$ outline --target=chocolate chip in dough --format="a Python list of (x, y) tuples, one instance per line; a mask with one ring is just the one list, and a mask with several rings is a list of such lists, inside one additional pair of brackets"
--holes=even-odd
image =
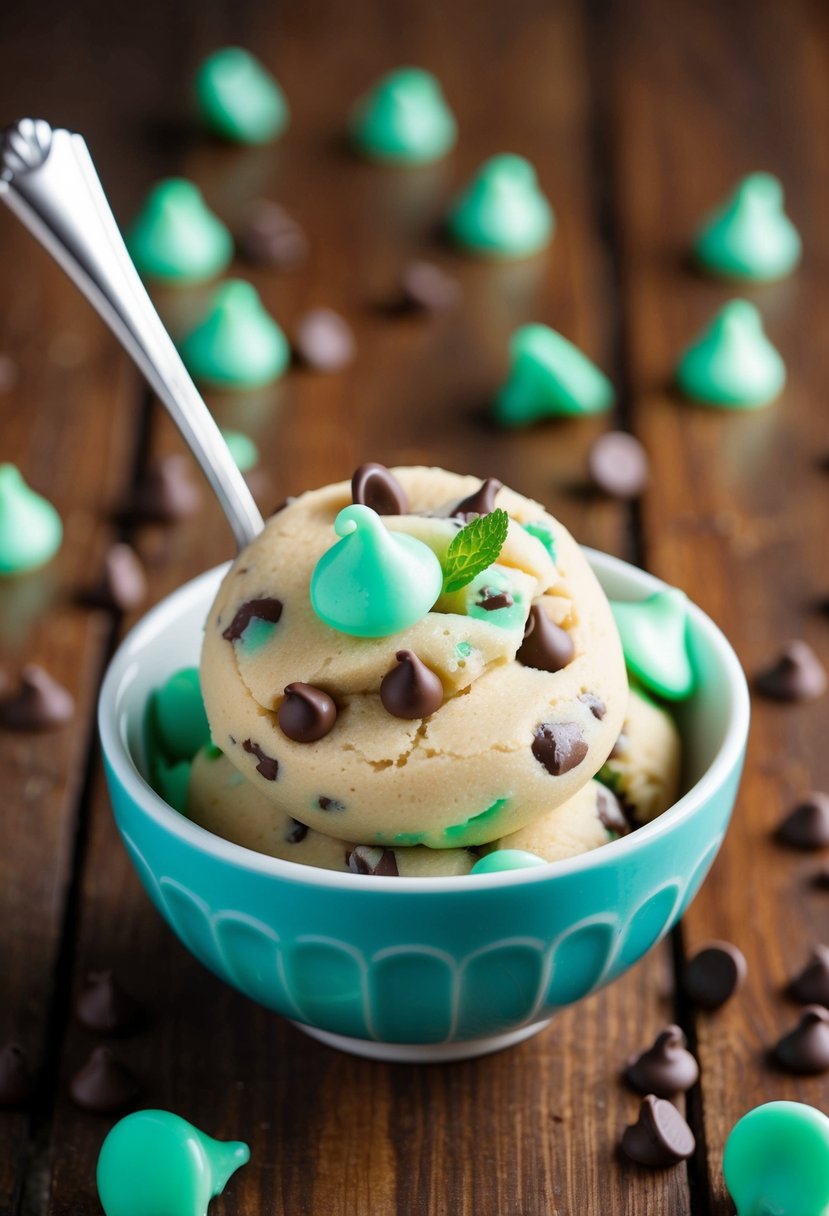
[(306, 825), (295, 819), (291, 818), (289, 821), (285, 836), (286, 843), (297, 844), (302, 842), (306, 837), (309, 830)]
[(809, 701), (822, 695), (827, 688), (827, 675), (822, 663), (809, 644), (800, 639), (788, 643), (778, 658), (756, 677), (755, 686), (759, 692), (772, 699), (789, 702)]
[(245, 630), (252, 620), (261, 620), (268, 623), (277, 624), (281, 618), (284, 604), (276, 597), (264, 597), (245, 602), (237, 610), (230, 625), (223, 632), (223, 636), (226, 640), (233, 641), (240, 639)]
[(635, 1163), (656, 1168), (672, 1166), (690, 1157), (695, 1150), (695, 1139), (689, 1126), (681, 1114), (670, 1102), (651, 1094), (644, 1098), (640, 1108), (637, 1122), (625, 1129), (621, 1143), (622, 1151)]
[(598, 817), (603, 826), (609, 831), (621, 836), (629, 834), (630, 826), (617, 796), (607, 787), (599, 785), (596, 791), (596, 808)]
[(532, 753), (552, 776), (558, 776), (575, 768), (587, 755), (588, 747), (578, 723), (570, 722), (542, 723), (536, 729), (532, 746)]
[(473, 518), (491, 513), (494, 509), (495, 497), (502, 487), (503, 483), (496, 478), (487, 478), (476, 491), (459, 502), (452, 512), (450, 517), (459, 519), (468, 523)]
[(661, 1098), (668, 1098), (675, 1094), (685, 1092), (695, 1084), (699, 1076), (699, 1069), (696, 1059), (687, 1049), (687, 1041), (681, 1029), (675, 1025), (669, 1025), (659, 1033), (652, 1046), (636, 1057), (631, 1058), (624, 1074), (634, 1089), (643, 1094), (653, 1094)]
[(682, 981), (685, 992), (697, 1006), (709, 1010), (716, 1010), (728, 1001), (744, 982), (747, 970), (746, 959), (739, 949), (730, 943), (720, 941), (711, 943), (703, 948), (686, 963), (683, 973)]
[(293, 741), (301, 743), (309, 743), (319, 740), (329, 733), (335, 724), (337, 716), (337, 707), (330, 695), (320, 688), (301, 682), (294, 682), (285, 687), (285, 699), (279, 707), (278, 716), (279, 725), (284, 734)]
[(278, 776), (279, 765), (278, 760), (267, 755), (258, 744), (246, 738), (242, 743), (243, 749), (257, 759), (256, 769), (266, 780), (275, 781)]
[(64, 725), (73, 718), (75, 710), (75, 702), (69, 691), (56, 681), (41, 666), (27, 665), (21, 672), (19, 687), (0, 699), (0, 727), (10, 730), (23, 731), (47, 731)]
[(358, 845), (347, 853), (347, 863), (350, 870), (356, 874), (361, 874), (387, 876), (399, 876), (398, 867), (394, 850), (363, 845)]
[(391, 515), (406, 514), (408, 510), (408, 501), (405, 491), (389, 469), (377, 462), (368, 462), (359, 466), (353, 474), (351, 484), (353, 503), (367, 506), (381, 515)]
[(575, 653), (575, 647), (569, 634), (549, 619), (541, 604), (533, 604), (530, 609), (525, 629), (524, 639), (515, 657), (522, 665), (551, 673), (561, 670), (570, 663)]
[(441, 707), (444, 697), (443, 686), (439, 677), (430, 669), (410, 650), (396, 651), (398, 666), (390, 670), (383, 678), (380, 685), (380, 698), (385, 709), (394, 717), (411, 720), (427, 717)]
[(585, 693), (580, 695), (578, 699), (583, 703), (587, 705), (594, 717), (599, 720), (603, 720), (607, 712), (605, 702), (596, 695), (591, 693)]

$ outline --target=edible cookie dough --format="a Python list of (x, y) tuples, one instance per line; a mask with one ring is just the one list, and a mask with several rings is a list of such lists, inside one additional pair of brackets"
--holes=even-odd
[(678, 730), (669, 714), (639, 689), (631, 688), (627, 710), (621, 732), (607, 760), (598, 773), (598, 779), (607, 785), (620, 801), (627, 815), (638, 826), (651, 821), (673, 804), (680, 793), (681, 745)]
[[(504, 509), (509, 516), (507, 536), (495, 561), (460, 589), (442, 593), (430, 611), (391, 637), (358, 637), (327, 626), (312, 610), (308, 589), (319, 560), (337, 540), (333, 521), (354, 500), (348, 481), (305, 493), (272, 517), (261, 534), (240, 554), (221, 586), (207, 622), (201, 662), (202, 688), (214, 743), (273, 806), (319, 832), (367, 845), (450, 847), (480, 845), (510, 835), (569, 801), (603, 765), (618, 737), (627, 705), (627, 681), (619, 638), (604, 594), (572, 537), (542, 507), (491, 480), (487, 483), (432, 468), (375, 469), (373, 476), (353, 481), (362, 506), (378, 505), (386, 529), (423, 542), (445, 567), (448, 546), (466, 521)], [(409, 716), (434, 675), (443, 694), (436, 709), (433, 684), (422, 717)]]

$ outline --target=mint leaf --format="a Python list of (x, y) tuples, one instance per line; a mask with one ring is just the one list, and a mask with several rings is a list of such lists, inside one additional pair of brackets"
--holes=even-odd
[(500, 507), (493, 511), (470, 522), (459, 531), (449, 545), (444, 566), (444, 591), (450, 593), (460, 590), (497, 560), (507, 536), (509, 521), (508, 513)]

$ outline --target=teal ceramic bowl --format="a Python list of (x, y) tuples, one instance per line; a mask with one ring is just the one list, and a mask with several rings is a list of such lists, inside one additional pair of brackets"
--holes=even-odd
[[(345, 874), (319, 870), (257, 854), (213, 835), (174, 811), (155, 794), (144, 778), (142, 723), (148, 695), (176, 669), (198, 661), (201, 627), (225, 569), (216, 569), (189, 583), (158, 605), (131, 632), (112, 660), (100, 697), (99, 724), (114, 813), (124, 843), (151, 901), (186, 947), (221, 979), (330, 1044), (365, 1055), (396, 1060), (437, 1060), (473, 1056), (515, 1043), (542, 1028), (554, 1013), (612, 981), (639, 960), (672, 928), (698, 890), (721, 846), (735, 799), (748, 731), (749, 701), (744, 675), (730, 646), (711, 620), (694, 606), (690, 616), (690, 646), (700, 689), (678, 714), (686, 747), (686, 794), (656, 821), (593, 852), (545, 867), (476, 876), (408, 879)], [(642, 599), (662, 586), (658, 580), (604, 554), (587, 555), (612, 599)]]

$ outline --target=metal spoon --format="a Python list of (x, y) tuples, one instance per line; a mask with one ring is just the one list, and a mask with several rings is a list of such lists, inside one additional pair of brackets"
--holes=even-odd
[(210, 483), (231, 526), (239, 549), (249, 543), (263, 528), (263, 519), (214, 419), (185, 368), (148, 295), (126, 249), (83, 138), (64, 129), (52, 128), (45, 120), (25, 118), (8, 128), (0, 138), (0, 198), (70, 276), (116, 335), (169, 412)]

